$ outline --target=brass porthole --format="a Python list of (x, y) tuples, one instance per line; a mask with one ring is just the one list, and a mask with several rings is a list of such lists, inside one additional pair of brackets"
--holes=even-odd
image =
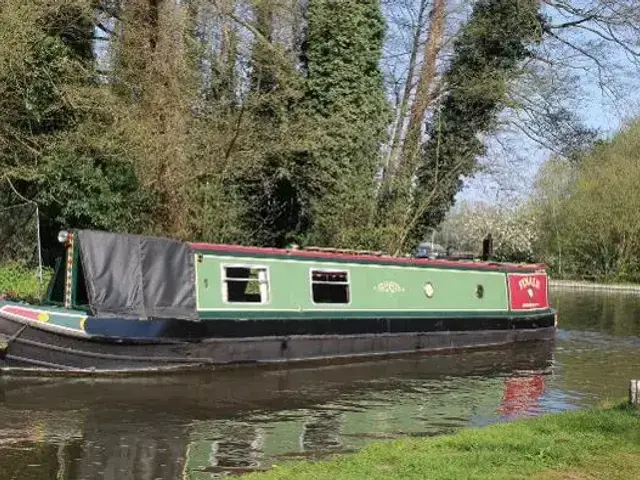
[(476, 295), (478, 299), (482, 299), (484, 296), (484, 289), (483, 285), (478, 284), (476, 290)]
[(426, 282), (423, 288), (424, 292), (427, 297), (428, 298), (432, 298), (435, 292), (433, 284), (430, 282)]

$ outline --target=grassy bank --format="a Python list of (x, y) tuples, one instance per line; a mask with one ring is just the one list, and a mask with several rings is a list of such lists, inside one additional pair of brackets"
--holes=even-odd
[(277, 465), (270, 471), (248, 475), (246, 480), (323, 479), (452, 479), (497, 479), (518, 478), (551, 479), (624, 479), (637, 478), (640, 464), (640, 411), (626, 405), (610, 408), (578, 411), (494, 425), (490, 427), (464, 430), (452, 435), (430, 438), (400, 440), (374, 443), (356, 454), (318, 463), (305, 462)]
[(27, 300), (28, 301), (38, 301), (45, 292), (51, 273), (48, 269), (44, 270), (43, 275), (44, 279), (43, 288), (39, 290), (37, 274), (37, 270), (18, 263), (9, 263), (11, 264), (0, 265), (0, 296), (6, 296), (7, 298)]

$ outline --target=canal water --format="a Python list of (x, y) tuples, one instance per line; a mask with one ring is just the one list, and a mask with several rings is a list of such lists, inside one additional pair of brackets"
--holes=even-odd
[(560, 328), (555, 342), (492, 351), (436, 356), (427, 356), (318, 368), (260, 371), (249, 368), (227, 371), (141, 379), (112, 380), (60, 379), (53, 380), (0, 378), (0, 479), (34, 480), (69, 479), (149, 480), (162, 479), (206, 480), (258, 470), (292, 459), (317, 459), (357, 450), (373, 440), (410, 436), (429, 436), (521, 417), (581, 408), (625, 397), (629, 379), (640, 376), (640, 295), (568, 291), (553, 291), (553, 301), (559, 312)]

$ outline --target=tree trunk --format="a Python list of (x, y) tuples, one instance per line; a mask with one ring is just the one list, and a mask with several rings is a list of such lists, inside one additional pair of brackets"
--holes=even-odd
[(446, 0), (436, 0), (430, 13), (430, 21), (429, 32), (423, 56), (422, 68), (413, 103), (403, 147), (403, 154), (398, 166), (398, 175), (400, 181), (411, 183), (411, 179), (415, 171), (416, 160), (420, 145), (421, 132), (425, 114), (430, 102), (432, 85), (435, 77), (437, 57), (441, 47), (444, 32)]
[(397, 165), (397, 158), (398, 156), (406, 120), (409, 103), (414, 84), (414, 79), (418, 53), (420, 46), (420, 41), (423, 31), (423, 18), (429, 0), (421, 0), (418, 16), (418, 21), (415, 30), (412, 42), (412, 47), (408, 67), (407, 76), (401, 101), (398, 109), (398, 113), (394, 127), (393, 138), (383, 175), (383, 186), (386, 186)]

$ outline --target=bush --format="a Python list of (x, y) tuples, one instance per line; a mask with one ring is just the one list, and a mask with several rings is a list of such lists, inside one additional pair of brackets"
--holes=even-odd
[(640, 123), (635, 123), (619, 133), (609, 141), (597, 144), (586, 154), (572, 161), (552, 160), (540, 172), (534, 193), (534, 205), (537, 212), (539, 239), (538, 245), (539, 255), (547, 261), (560, 276), (595, 279), (599, 281), (640, 282), (640, 195), (638, 188), (640, 175)]
[(40, 288), (37, 274), (37, 270), (20, 263), (8, 263), (10, 264), (0, 265), (0, 297), (4, 297), (8, 299), (16, 299), (32, 302), (39, 302), (44, 298), (49, 279), (51, 278), (52, 273), (49, 269), (45, 269), (43, 273), (43, 284)]
[(508, 207), (487, 205), (483, 203), (463, 204), (449, 212), (438, 233), (437, 238), (443, 245), (452, 247), (458, 250), (469, 251), (480, 254), (482, 250), (482, 242), (488, 233), (492, 233), (494, 250), (492, 259), (500, 261), (511, 262), (531, 262), (536, 260), (533, 249), (536, 239), (536, 235), (534, 217), (529, 209), (524, 206), (514, 205)]

